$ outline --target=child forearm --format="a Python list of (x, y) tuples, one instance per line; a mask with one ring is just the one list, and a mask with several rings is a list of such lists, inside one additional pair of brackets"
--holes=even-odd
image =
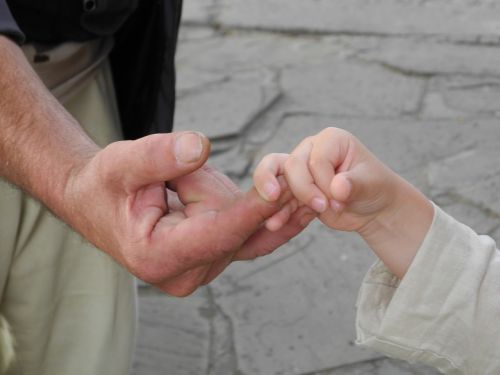
[(377, 216), (358, 231), (361, 236), (383, 262), (397, 277), (402, 278), (408, 269), (423, 241), (432, 223), (434, 212), (434, 208), (431, 202), (418, 190), (398, 175), (393, 174), (395, 189), (395, 196), (392, 204), (382, 211)]

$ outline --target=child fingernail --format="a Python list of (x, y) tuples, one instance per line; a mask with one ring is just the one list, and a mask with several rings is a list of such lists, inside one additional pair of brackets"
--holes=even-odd
[(311, 201), (311, 206), (315, 211), (319, 213), (323, 213), (327, 208), (327, 204), (326, 200), (322, 198), (316, 197)]
[(341, 211), (342, 207), (342, 205), (338, 202), (334, 200), (331, 200), (330, 202), (330, 206), (333, 212), (337, 213)]
[(272, 199), (278, 194), (279, 188), (273, 183), (269, 182), (265, 184), (264, 189), (264, 194), (265, 194), (267, 199)]

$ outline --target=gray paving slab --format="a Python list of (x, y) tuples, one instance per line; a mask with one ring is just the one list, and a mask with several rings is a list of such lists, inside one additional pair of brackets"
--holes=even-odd
[[(192, 38), (179, 45), (177, 56), (178, 68), (181, 70), (187, 67), (222, 74), (266, 68), (271, 69), (307, 64), (320, 63), (336, 59), (349, 57), (368, 49), (376, 48), (380, 42), (378, 38), (372, 36), (358, 37), (334, 36), (309, 36), (302, 38), (295, 36), (253, 32), (228, 31), (230, 32), (219, 32), (216, 37)], [(208, 32), (214, 29), (206, 28), (195, 28), (201, 33), (204, 29)]]
[(294, 110), (317, 113), (364, 117), (372, 116), (387, 117), (404, 115), (418, 111), (425, 82), (419, 78), (406, 76), (393, 72), (378, 65), (364, 63), (350, 59), (331, 59), (320, 64), (310, 64), (283, 70), (282, 76), (283, 91), (292, 99)]
[(432, 162), (429, 168), (429, 181), (435, 194), (449, 193), (455, 195), (472, 204), (476, 205), (490, 211), (493, 216), (500, 217), (500, 166), (498, 162), (498, 146), (493, 148), (487, 146), (478, 148), (464, 150), (464, 151), (445, 159)]
[(472, 116), (498, 116), (500, 112), (500, 79), (495, 77), (457, 76), (451, 76), (447, 77), (436, 77), (431, 80), (428, 88), (421, 113), (421, 117), (432, 118), (461, 117)]
[[(403, 117), (396, 119), (386, 119), (346, 118), (330, 116), (300, 114), (292, 114), (284, 119), (281, 125), (271, 140), (261, 147), (259, 153), (255, 159), (259, 160), (265, 155), (272, 152), (289, 152), (305, 137), (316, 133), (328, 126), (336, 126), (350, 131), (364, 143), (383, 161), (396, 171), (400, 173), (405, 173), (411, 169), (425, 166), (432, 162), (448, 158), (475, 147), (496, 147), (500, 130), (497, 118), (458, 119), (448, 120), (418, 120), (412, 117)], [(481, 169), (482, 161), (477, 159), (477, 168), (487, 174), (487, 169)]]
[(202, 315), (208, 304), (207, 298), (203, 290), (187, 299), (180, 299), (163, 295), (142, 286), (140, 290), (139, 319), (139, 333), (132, 375), (153, 375), (166, 374), (185, 375), (205, 373), (209, 365), (210, 324), (208, 320)]
[(384, 358), (343, 366), (335, 369), (317, 372), (313, 375), (436, 375), (440, 373), (437, 371), (424, 366), (417, 365), (413, 365), (403, 362)]
[(210, 22), (216, 14), (217, 10), (214, 0), (191, 0), (189, 1), (185, 1), (183, 5), (183, 18), (184, 22), (189, 21), (206, 22)]
[(272, 72), (262, 70), (249, 72), (228, 76), (202, 78), (198, 75), (192, 78), (187, 74), (179, 77), (181, 83), (191, 78), (191, 84), (180, 83), (185, 87), (177, 101), (175, 121), (176, 130), (195, 130), (203, 133), (213, 139), (237, 135), (277, 99), (281, 93), (278, 83)]
[(472, 201), (467, 202), (460, 196), (452, 194), (447, 194), (434, 197), (433, 201), (446, 212), (458, 220), (474, 229), (477, 233), (482, 234), (492, 235), (496, 234), (500, 224), (500, 217), (489, 209), (491, 207), (482, 207)]
[(413, 76), (462, 74), (467, 75), (500, 76), (500, 50), (497, 43), (482, 45), (478, 43), (465, 44), (436, 38), (415, 38), (391, 38), (381, 40), (377, 47), (364, 50), (357, 56), (369, 61), (377, 61), (403, 73)]
[[(317, 0), (313, 1), (295, 0), (277, 0), (257, 1), (235, 0), (218, 0), (214, 18), (218, 24), (245, 27), (311, 32), (363, 33), (388, 34), (442, 34), (455, 36), (472, 35), (498, 35), (500, 31), (500, 5), (494, 0), (436, 0), (430, 1), (410, 0), (406, 1), (394, 0), (377, 0), (373, 1), (359, 0)], [(190, 11), (185, 18), (192, 22), (204, 22), (209, 18), (206, 11)]]
[[(259, 160), (269, 152), (289, 152), (303, 138), (328, 126), (340, 126), (356, 134), (378, 157), (417, 186), (453, 216), (479, 231), (500, 240), (500, 169), (496, 164), (500, 142), (500, 3), (492, 0), (335, 0), (270, 0), (262, 1), (223, 0), (186, 0), (178, 54), (178, 101), (176, 130), (197, 129), (212, 137), (214, 152), (209, 161), (245, 188), (251, 186), (251, 172)], [(214, 283), (183, 300), (160, 295), (144, 285), (140, 288), (141, 312), (138, 347), (133, 375), (177, 374), (237, 375), (270, 374), (324, 375), (363, 374), (383, 375), (436, 374), (433, 370), (388, 359), (353, 344), (356, 295), (363, 275), (375, 258), (356, 234), (336, 233), (316, 223), (272, 255), (250, 262), (232, 264)]]
[(355, 300), (362, 276), (373, 261), (373, 256), (360, 239), (353, 235), (335, 233), (316, 222), (306, 232), (273, 255), (251, 262), (232, 265), (212, 286), (217, 303), (231, 319), (235, 328), (234, 337), (239, 369), (243, 374), (300, 374), (373, 358), (377, 355), (372, 352), (355, 347), (354, 318)]

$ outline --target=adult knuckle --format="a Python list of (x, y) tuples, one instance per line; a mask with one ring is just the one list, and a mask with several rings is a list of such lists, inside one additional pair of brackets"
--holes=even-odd
[(163, 290), (170, 295), (174, 296), (175, 297), (182, 298), (187, 297), (192, 294), (197, 290), (198, 286), (199, 285), (191, 284), (179, 284), (181, 285), (174, 284), (174, 285), (163, 288), (161, 289)]

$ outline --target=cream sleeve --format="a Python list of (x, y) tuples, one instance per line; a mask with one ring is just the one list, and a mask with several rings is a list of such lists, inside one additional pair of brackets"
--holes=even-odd
[(380, 262), (374, 264), (365, 277), (358, 296), (356, 325), (358, 344), (370, 347), (389, 356), (432, 366), (447, 374), (464, 374), (473, 375), (500, 374), (500, 253), (491, 237), (479, 235), (435, 206), (435, 215), (429, 232), (404, 278), (399, 280)]

